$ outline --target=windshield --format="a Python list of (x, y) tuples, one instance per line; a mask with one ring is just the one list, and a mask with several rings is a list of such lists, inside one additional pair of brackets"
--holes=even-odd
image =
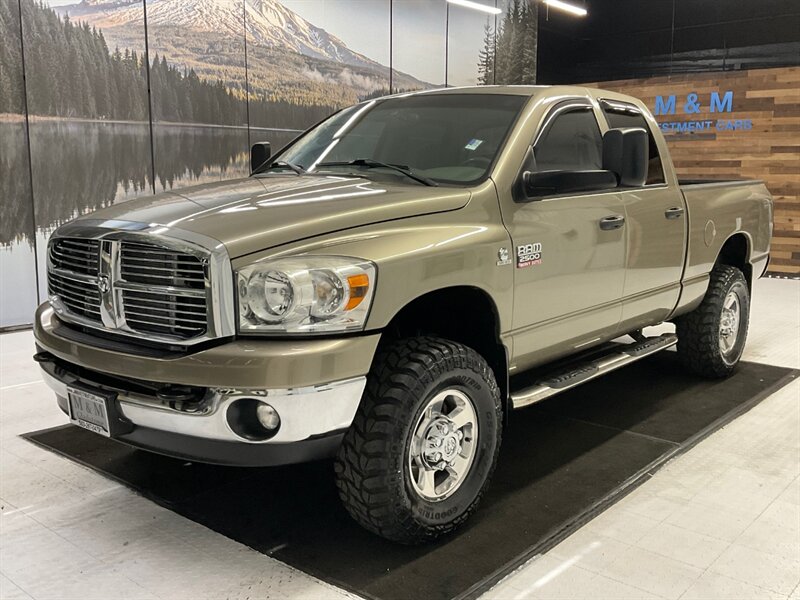
[(383, 175), (403, 178), (413, 184), (401, 171), (408, 171), (418, 180), (457, 184), (473, 183), (486, 176), (527, 97), (518, 95), (480, 94), (422, 94), (367, 102), (342, 110), (317, 126), (276, 157), (275, 161), (297, 166), (309, 172), (347, 172), (377, 170)]

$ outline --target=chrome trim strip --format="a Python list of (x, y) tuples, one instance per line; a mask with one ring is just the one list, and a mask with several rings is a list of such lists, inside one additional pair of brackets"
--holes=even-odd
[(206, 290), (196, 290), (188, 288), (184, 288), (171, 286), (165, 286), (153, 284), (145, 284), (133, 282), (129, 282), (122, 279), (115, 280), (115, 287), (120, 290), (135, 291), (149, 293), (169, 294), (179, 296), (205, 298), (207, 294)]
[[(54, 309), (62, 320), (96, 330), (107, 331), (128, 337), (172, 344), (189, 346), (212, 339), (235, 335), (234, 288), (231, 263), (225, 245), (210, 237), (173, 227), (128, 221), (107, 221), (87, 219), (74, 221), (58, 228), (51, 236), (52, 241), (63, 237), (100, 240), (100, 273), (95, 277), (53, 267), (49, 251), (47, 255), (47, 270), (55, 274), (99, 287), (102, 276), (109, 278), (111, 292), (101, 292), (101, 323), (72, 313), (61, 303), (50, 299)], [(122, 294), (125, 290), (199, 298), (205, 298), (207, 322), (205, 334), (188, 339), (173, 336), (135, 331), (126, 324)], [(127, 282), (121, 277), (121, 241), (138, 242), (192, 255), (204, 262), (207, 274), (205, 290), (198, 290)]]

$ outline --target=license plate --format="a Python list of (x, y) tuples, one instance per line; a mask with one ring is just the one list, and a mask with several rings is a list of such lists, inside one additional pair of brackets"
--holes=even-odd
[(70, 415), (72, 422), (79, 426), (104, 436), (110, 436), (110, 432), (106, 397), (81, 389), (67, 386)]

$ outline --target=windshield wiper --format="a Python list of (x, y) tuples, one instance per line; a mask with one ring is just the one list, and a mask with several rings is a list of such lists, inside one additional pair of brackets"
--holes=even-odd
[(293, 171), (298, 175), (306, 174), (308, 172), (302, 166), (298, 165), (285, 161), (276, 161), (271, 163), (265, 168), (261, 172), (277, 167), (287, 168)]
[(424, 176), (415, 173), (407, 166), (390, 164), (370, 159), (359, 158), (351, 161), (331, 162), (321, 163), (316, 166), (319, 167), (348, 166), (359, 166), (369, 168), (386, 168), (400, 173), (414, 180), (427, 186), (438, 186), (438, 183)]

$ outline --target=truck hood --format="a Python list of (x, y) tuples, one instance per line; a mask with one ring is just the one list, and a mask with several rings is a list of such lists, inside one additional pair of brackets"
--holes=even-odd
[(462, 189), (396, 184), (351, 177), (312, 175), (297, 176), (293, 174), (239, 179), (202, 185), (133, 200), (98, 211), (82, 218), (137, 222), (177, 228), (202, 234), (226, 244), (230, 257), (234, 258), (294, 241), (345, 229), (414, 216), (458, 209), (466, 205), (471, 193)]

